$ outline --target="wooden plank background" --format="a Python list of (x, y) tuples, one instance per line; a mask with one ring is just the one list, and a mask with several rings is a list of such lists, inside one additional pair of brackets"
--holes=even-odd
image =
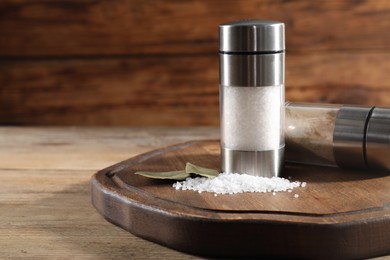
[(244, 1), (222, 0), (119, 0), (113, 1), (91, 0), (2, 0), (0, 4), (0, 125), (120, 125), (149, 126), (219, 125), (218, 90), (218, 25), (224, 22), (246, 18), (272, 19), (285, 22), (287, 51), (286, 62), (286, 99), (293, 101), (325, 102), (390, 106), (390, 42), (390, 0), (294, 0), (248, 0)]

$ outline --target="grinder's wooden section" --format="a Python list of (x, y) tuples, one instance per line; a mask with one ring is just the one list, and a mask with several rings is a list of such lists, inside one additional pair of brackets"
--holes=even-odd
[(295, 189), (291, 192), (271, 193), (250, 193), (214, 196), (214, 194), (189, 191), (178, 191), (172, 188), (173, 181), (149, 179), (132, 173), (140, 170), (155, 171), (176, 170), (183, 169), (186, 162), (190, 162), (207, 167), (219, 168), (219, 143), (215, 141), (195, 141), (169, 147), (143, 154), (100, 171), (92, 178), (92, 202), (99, 212), (110, 221), (138, 236), (178, 250), (196, 254), (219, 256), (265, 256), (319, 258), (333, 259), (369, 257), (390, 254), (390, 176), (367, 172), (356, 172), (324, 167), (306, 166), (287, 164), (283, 174), (293, 180), (306, 181), (308, 187)]

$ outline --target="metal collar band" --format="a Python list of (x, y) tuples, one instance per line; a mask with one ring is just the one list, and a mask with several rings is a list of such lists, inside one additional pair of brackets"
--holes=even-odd
[(370, 169), (385, 170), (390, 171), (390, 108), (375, 107), (372, 111), (370, 118), (367, 125), (366, 142), (365, 141), (366, 147), (366, 159), (367, 165)]
[(337, 164), (342, 167), (379, 170), (390, 171), (390, 109), (381, 107), (371, 107), (345, 106), (340, 109), (337, 116), (333, 138), (334, 138), (334, 153)]
[(336, 162), (340, 167), (351, 168), (358, 168), (362, 169), (366, 168), (365, 155), (365, 149), (364, 145), (365, 141), (365, 134), (367, 122), (372, 107), (350, 106), (343, 106), (340, 110), (337, 115), (333, 137), (334, 153)]
[(234, 150), (222, 147), (221, 150), (221, 154), (222, 164), (221, 162), (222, 171), (228, 173), (243, 173), (255, 176), (270, 177), (279, 176), (284, 162), (284, 146), (276, 150), (262, 151), (244, 151)]
[(240, 86), (244, 87), (249, 86), (272, 86), (284, 84), (284, 67), (285, 53), (254, 55), (242, 55), (220, 54), (220, 64), (221, 68), (220, 75), (220, 84), (224, 86)]

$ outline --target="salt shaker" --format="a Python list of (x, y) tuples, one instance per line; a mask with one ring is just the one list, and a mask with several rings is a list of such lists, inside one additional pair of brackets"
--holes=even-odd
[(220, 103), (221, 137), (221, 170), (228, 173), (243, 173), (258, 176), (271, 177), (280, 175), (283, 163), (285, 141), (284, 136), (284, 75), (285, 67), (284, 63), (285, 57), (284, 24), (280, 22), (260, 20), (247, 20), (223, 24), (219, 26), (220, 48)]
[(286, 122), (285, 126), (286, 146), (286, 160), (299, 163), (329, 166), (335, 166), (343, 168), (351, 168), (365, 170), (373, 170), (390, 171), (390, 108), (370, 106), (364, 106), (333, 104), (299, 103), (286, 102)]

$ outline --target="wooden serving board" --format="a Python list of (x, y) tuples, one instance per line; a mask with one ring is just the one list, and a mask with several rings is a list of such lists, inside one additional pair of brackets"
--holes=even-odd
[(363, 258), (390, 254), (390, 176), (378, 173), (343, 170), (335, 168), (290, 164), (285, 165), (283, 176), (296, 180), (307, 182), (307, 187), (295, 188), (293, 192), (265, 193), (248, 193), (214, 196), (213, 193), (175, 190), (172, 185), (175, 181), (150, 179), (133, 174), (137, 171), (167, 171), (183, 169), (187, 161), (201, 166), (218, 169), (220, 165), (219, 141), (193, 141), (164, 148), (146, 153), (101, 170), (92, 177), (92, 203), (101, 214), (109, 221), (140, 237), (184, 252), (201, 255), (227, 257), (286, 257), (331, 259), (354, 258)]

